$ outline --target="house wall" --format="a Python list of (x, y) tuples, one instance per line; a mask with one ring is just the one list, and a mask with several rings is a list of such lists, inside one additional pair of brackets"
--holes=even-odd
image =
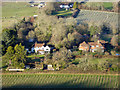
[(38, 51), (39, 50), (44, 50), (44, 46), (40, 47), (35, 47), (34, 49), (36, 54)]
[[(50, 47), (48, 46), (44, 47), (43, 45), (42, 47), (38, 47), (34, 48), (36, 54), (38, 51), (39, 51), (40, 54), (45, 54), (43, 53), (47, 52), (49, 53), (50, 51)], [(38, 50), (42, 50), (44, 51), (40, 51)]]
[(50, 47), (46, 46), (45, 48), (44, 46), (44, 51), (49, 51), (50, 53)]

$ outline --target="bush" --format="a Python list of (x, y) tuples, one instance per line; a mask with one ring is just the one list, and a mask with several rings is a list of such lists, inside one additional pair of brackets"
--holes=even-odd
[(119, 69), (117, 65), (111, 65), (113, 66), (109, 69), (113, 71), (118, 71), (118, 69)]
[(75, 60), (74, 61), (73, 59), (72, 64), (78, 65), (76, 64), (79, 64), (79, 60), (77, 59)]

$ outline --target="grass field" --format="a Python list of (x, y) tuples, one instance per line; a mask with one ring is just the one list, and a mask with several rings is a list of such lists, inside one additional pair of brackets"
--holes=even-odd
[(26, 2), (18, 2), (20, 3), (12, 2), (3, 2), (2, 5), (2, 28), (10, 27), (11, 26), (15, 23), (16, 23), (24, 17), (36, 15), (34, 14), (37, 14), (37, 10), (39, 10), (35, 7), (30, 7), (30, 4)]
[(30, 4), (26, 2), (27, 3), (23, 2), (16, 3), (14, 2), (7, 2), (9, 3), (5, 2), (3, 3), (2, 4), (2, 17), (10, 18), (11, 17), (18, 17), (27, 16), (31, 16), (35, 14), (36, 14), (36, 12), (37, 8), (33, 7), (30, 7)]
[(106, 9), (112, 9), (113, 7), (113, 3), (109, 2), (104, 2), (103, 5)]
[(118, 88), (119, 85), (118, 84), (119, 76), (115, 75), (87, 75), (81, 74), (83, 75), (75, 74), (7, 74), (5, 75), (6, 74), (2, 75), (2, 87), (5, 88), (63, 88), (61, 87), (70, 88)]
[(55, 11), (54, 10), (53, 15), (62, 16), (70, 16), (74, 13), (73, 12), (69, 10), (63, 10), (65, 9), (59, 11)]
[(106, 9), (110, 9), (110, 11), (113, 7), (113, 3), (111, 2), (88, 2), (84, 4), (85, 6), (92, 7), (100, 7), (100, 6), (105, 8)]

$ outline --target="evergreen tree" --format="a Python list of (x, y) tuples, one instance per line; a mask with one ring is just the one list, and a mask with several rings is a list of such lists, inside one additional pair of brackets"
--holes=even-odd
[(74, 2), (73, 7), (75, 9), (79, 8), (78, 7), (78, 6), (77, 2)]
[(26, 61), (26, 54), (24, 48), (25, 47), (21, 45), (21, 42), (18, 46), (18, 43), (14, 48), (15, 51), (14, 58), (12, 61), (14, 67), (15, 66), (17, 68), (24, 68), (25, 64), (24, 64)]
[(9, 46), (7, 49), (7, 51), (5, 55), (6, 59), (9, 60), (8, 63), (11, 64), (11, 60), (13, 59), (14, 54), (14, 50), (12, 46)]

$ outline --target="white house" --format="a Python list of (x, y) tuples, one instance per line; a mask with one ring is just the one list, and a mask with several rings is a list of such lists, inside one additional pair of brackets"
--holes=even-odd
[(31, 49), (36, 51), (34, 52), (36, 53), (45, 54), (46, 53), (50, 53), (50, 47), (49, 46), (45, 46), (45, 44), (43, 43), (38, 43), (36, 42), (34, 46), (35, 47)]
[(38, 17), (38, 15), (33, 15), (34, 18)]
[(68, 9), (73, 7), (73, 4), (69, 5), (63, 5), (65, 4), (61, 5), (60, 4), (60, 8), (65, 8), (67, 11)]
[(45, 53), (49, 53), (50, 52), (50, 48), (51, 47), (48, 46), (44, 47), (44, 49)]
[(40, 8), (45, 7), (46, 3), (44, 2), (40, 2), (40, 5), (39, 3), (38, 8)]
[(65, 8), (67, 10), (70, 8), (69, 5), (60, 5), (60, 8)]

